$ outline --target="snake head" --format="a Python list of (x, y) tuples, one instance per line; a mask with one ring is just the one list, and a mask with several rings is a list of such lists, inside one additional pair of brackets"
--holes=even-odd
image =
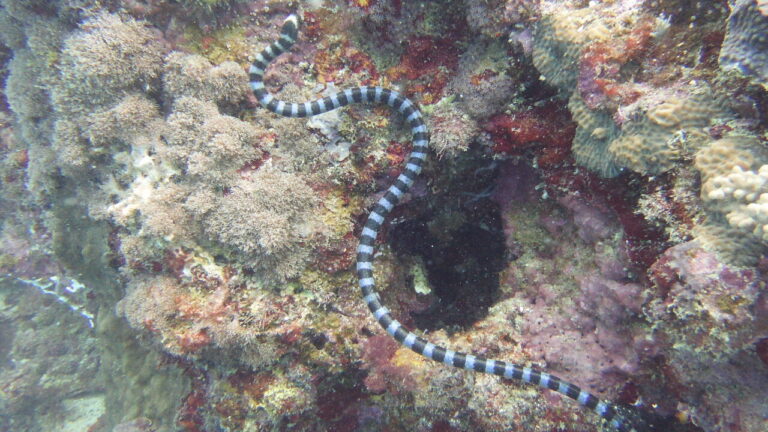
[(301, 21), (298, 15), (294, 14), (290, 14), (285, 20), (281, 30), (281, 34), (288, 35), (291, 39), (296, 40), (298, 35), (298, 29)]

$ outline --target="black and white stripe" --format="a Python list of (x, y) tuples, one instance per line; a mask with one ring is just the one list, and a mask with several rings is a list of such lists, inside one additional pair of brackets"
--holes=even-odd
[(413, 149), (402, 172), (372, 210), (362, 230), (357, 251), (357, 275), (364, 300), (377, 321), (395, 340), (417, 353), (432, 360), (456, 367), (522, 381), (561, 393), (598, 414), (619, 432), (644, 432), (652, 430), (633, 410), (606, 402), (572, 384), (545, 372), (511, 363), (484, 358), (451, 350), (434, 344), (405, 329), (381, 303), (375, 288), (373, 269), (374, 244), (380, 227), (391, 210), (407, 192), (420, 172), (426, 158), (429, 139), (427, 129), (420, 112), (413, 103), (395, 91), (377, 86), (351, 88), (311, 102), (289, 103), (277, 99), (266, 90), (263, 81), (264, 72), (270, 62), (280, 54), (290, 49), (297, 39), (299, 22), (295, 15), (290, 15), (283, 25), (280, 38), (257, 55), (249, 70), (251, 87), (260, 104), (276, 114), (289, 117), (307, 117), (319, 114), (353, 103), (384, 103), (401, 113), (410, 125), (413, 136)]

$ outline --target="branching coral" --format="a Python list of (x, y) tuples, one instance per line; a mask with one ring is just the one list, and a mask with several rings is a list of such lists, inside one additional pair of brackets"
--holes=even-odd
[(703, 243), (712, 247), (722, 255), (728, 262), (744, 265), (753, 265), (766, 250), (768, 242), (765, 226), (768, 221), (768, 214), (763, 196), (767, 193), (765, 163), (768, 159), (765, 150), (757, 139), (747, 136), (732, 136), (716, 141), (696, 154), (695, 165), (702, 175), (701, 198), (706, 203), (709, 217), (706, 224), (697, 228), (697, 235)]

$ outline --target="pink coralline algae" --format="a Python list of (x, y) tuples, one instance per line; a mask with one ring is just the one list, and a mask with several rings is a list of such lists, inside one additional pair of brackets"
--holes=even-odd
[[(677, 331), (668, 334), (688, 339), (694, 349), (716, 358), (733, 351), (738, 351), (755, 342), (755, 336), (768, 329), (768, 316), (762, 315), (763, 292), (760, 288), (762, 283), (757, 272), (751, 269), (731, 268), (719, 261), (714, 254), (705, 250), (694, 240), (668, 249), (651, 268), (649, 272), (656, 291), (648, 311), (664, 323)], [(714, 338), (698, 340), (703, 328)], [(683, 319), (686, 325), (681, 325)]]
[(558, 199), (558, 203), (573, 212), (573, 223), (577, 226), (579, 238), (588, 243), (594, 243), (610, 236), (616, 229), (615, 223), (609, 215), (609, 210), (605, 208), (601, 209), (592, 204), (586, 202), (573, 194), (568, 194)]
[(765, 282), (755, 270), (732, 268), (722, 263), (711, 252), (704, 250), (697, 242), (693, 241), (675, 246), (666, 251), (649, 271), (653, 285), (652, 298), (646, 307), (646, 315), (655, 321), (656, 333), (654, 338), (659, 344), (659, 356), (665, 360), (667, 377), (675, 382), (675, 389), (682, 399), (691, 401), (690, 416), (706, 430), (730, 430), (759, 431), (765, 426), (765, 403), (768, 393), (764, 373), (752, 374), (751, 371), (765, 370), (763, 340), (768, 333), (768, 308), (763, 287)]
[[(630, 377), (640, 372), (642, 357), (649, 355), (648, 330), (639, 325), (633, 327), (630, 323), (641, 324), (642, 307), (646, 297), (642, 284), (631, 280), (631, 265), (622, 244), (613, 238), (619, 223), (608, 209), (601, 209), (572, 194), (561, 197), (558, 201), (569, 213), (558, 219), (548, 214), (541, 219), (542, 224), (557, 243), (543, 256), (536, 258), (526, 253), (521, 259), (527, 263), (527, 270), (515, 270), (521, 263), (512, 263), (506, 284), (509, 288), (525, 285), (525, 293), (518, 296), (527, 300), (522, 328), (525, 339), (521, 344), (535, 361), (543, 362), (554, 372), (574, 377), (580, 385), (604, 391), (612, 387), (621, 388)], [(550, 265), (538, 261), (550, 257), (557, 262), (558, 275)], [(563, 296), (562, 289), (568, 290), (571, 300)]]
[(367, 389), (374, 394), (388, 392), (396, 394), (405, 391), (413, 391), (415, 388), (415, 383), (411, 375), (412, 371), (408, 367), (395, 365), (391, 360), (399, 346), (392, 338), (386, 335), (376, 335), (369, 338), (365, 343), (362, 358), (365, 366), (368, 370), (368, 374), (364, 381)]

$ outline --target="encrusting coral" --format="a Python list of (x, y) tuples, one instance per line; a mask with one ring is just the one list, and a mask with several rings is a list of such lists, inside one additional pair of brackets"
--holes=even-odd
[(672, 97), (649, 109), (636, 120), (630, 120), (624, 124), (620, 135), (609, 144), (608, 150), (614, 157), (618, 165), (646, 174), (659, 174), (673, 168), (677, 162), (709, 141), (705, 130), (711, 119), (718, 111), (715, 104), (707, 99), (710, 95), (680, 97)]
[(707, 89), (681, 85), (651, 90), (652, 84), (627, 82), (631, 75), (621, 70), (632, 61), (640, 61), (652, 43), (662, 38), (669, 23), (653, 19), (640, 11), (633, 17), (631, 10), (619, 5), (605, 5), (604, 15), (595, 15), (587, 8), (562, 10), (556, 8), (548, 9), (537, 26), (532, 60), (545, 79), (570, 98), (569, 107), (578, 126), (573, 148), (575, 160), (605, 177), (615, 177), (623, 167), (645, 174), (660, 174), (673, 168), (678, 161), (687, 158), (706, 143), (705, 127), (724, 110)]
[(578, 162), (595, 171), (604, 177), (614, 177), (619, 174), (620, 167), (617, 163), (616, 156), (608, 150), (620, 132), (620, 131), (609, 114), (600, 110), (590, 110), (579, 96), (575, 95), (569, 99), (568, 107), (574, 121), (578, 126), (573, 140), (572, 149), (575, 158)]
[(760, 0), (737, 0), (733, 5), (721, 51), (719, 61), (723, 68), (736, 68), (744, 74), (753, 78), (758, 83), (768, 90), (768, 37), (768, 7)]

